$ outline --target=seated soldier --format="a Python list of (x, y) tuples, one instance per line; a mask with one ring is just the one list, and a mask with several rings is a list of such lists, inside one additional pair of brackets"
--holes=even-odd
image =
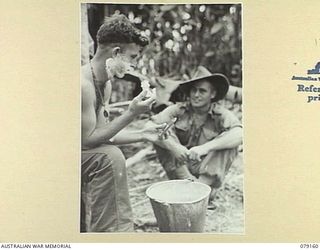
[(109, 100), (111, 95), (112, 83), (117, 78), (124, 78), (130, 68), (134, 65), (142, 47), (148, 43), (146, 38), (142, 36), (129, 20), (124, 15), (116, 15), (107, 18), (100, 28), (97, 34), (98, 47), (96, 53), (90, 63), (82, 67), (81, 82), (81, 187), (81, 232), (119, 232), (133, 231), (133, 219), (128, 190), (125, 159), (120, 149), (114, 145), (142, 141), (153, 141), (158, 139), (158, 127), (149, 128), (138, 131), (130, 131), (124, 130), (138, 115), (149, 111), (151, 105), (154, 101), (154, 97), (146, 98), (146, 92), (141, 92), (130, 104), (128, 110), (118, 117), (109, 122)]
[(238, 151), (237, 148), (242, 142), (242, 125), (236, 116), (216, 102), (225, 97), (229, 87), (229, 81), (223, 74), (212, 74), (205, 68), (200, 65), (193, 79), (187, 82), (181, 83), (179, 88), (185, 93), (188, 98), (187, 102), (176, 104), (168, 107), (160, 113), (152, 117), (153, 122), (158, 123), (169, 123), (176, 119), (176, 121), (170, 132), (171, 135), (165, 140), (155, 142), (155, 146), (159, 160), (166, 172), (169, 179), (192, 179), (206, 184), (212, 187), (212, 191), (210, 197), (211, 201), (214, 197), (216, 191), (221, 185), (227, 172), (236, 156)]

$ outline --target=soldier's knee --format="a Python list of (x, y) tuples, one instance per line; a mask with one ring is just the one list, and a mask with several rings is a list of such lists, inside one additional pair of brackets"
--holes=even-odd
[(122, 169), (125, 168), (125, 158), (121, 150), (117, 147), (112, 145), (108, 145), (108, 146), (106, 149), (106, 153), (107, 157), (110, 161), (112, 165), (117, 166), (117, 167)]
[[(111, 175), (116, 178), (126, 177), (126, 163), (125, 158), (121, 150), (117, 147), (113, 145), (106, 145), (100, 148), (100, 152), (103, 153), (104, 157), (103, 155), (104, 162), (100, 169), (101, 170), (101, 174), (103, 173), (102, 170), (104, 169), (106, 170), (105, 175), (109, 179)], [(121, 179), (116, 179), (119, 180)]]
[(117, 168), (124, 169), (125, 167), (125, 158), (121, 150), (117, 147), (113, 145), (105, 145), (99, 148), (99, 153), (103, 153), (105, 162), (105, 164), (114, 166)]

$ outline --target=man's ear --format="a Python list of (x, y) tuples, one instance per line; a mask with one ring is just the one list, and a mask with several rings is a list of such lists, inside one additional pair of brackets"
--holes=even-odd
[(120, 52), (120, 47), (114, 47), (112, 50), (112, 57), (115, 58)]
[(217, 91), (214, 89), (213, 88), (211, 95), (211, 99), (214, 99), (216, 97)]

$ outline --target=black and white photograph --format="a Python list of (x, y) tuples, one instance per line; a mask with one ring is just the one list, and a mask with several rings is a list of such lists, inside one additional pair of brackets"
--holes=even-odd
[(81, 163), (79, 176), (81, 180), (79, 229), (81, 233), (190, 233), (245, 234), (244, 183), (242, 105), (243, 70), (242, 45), (242, 4), (120, 4), (81, 3), (81, 77)]

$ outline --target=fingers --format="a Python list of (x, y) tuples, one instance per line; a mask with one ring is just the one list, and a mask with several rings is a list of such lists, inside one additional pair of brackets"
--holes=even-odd
[[(172, 135), (172, 132), (169, 130), (165, 130), (167, 131), (164, 131), (160, 134), (163, 134), (163, 137), (165, 140), (169, 138), (170, 135)], [(167, 127), (165, 126), (163, 129), (164, 129)]]
[(182, 162), (186, 162), (188, 159), (186, 156), (182, 155), (181, 155), (178, 160)]
[(161, 136), (163, 130), (166, 125), (165, 123), (161, 124), (147, 123), (142, 131), (143, 134), (144, 132), (144, 135), (149, 135), (153, 138), (155, 138), (151, 140), (154, 141), (152, 142), (165, 139), (164, 136), (165, 135)]
[(161, 124), (159, 124), (152, 126), (157, 129), (161, 129), (165, 128), (167, 124), (165, 123)]
[(143, 91), (139, 93), (139, 95), (134, 98), (134, 99), (138, 101), (142, 101), (143, 99), (143, 97), (144, 99), (147, 93), (146, 89), (145, 91), (144, 89)]
[(157, 133), (164, 129), (166, 125), (166, 123), (162, 123), (164, 124), (158, 124), (149, 126), (149, 127), (144, 130), (145, 132), (149, 132), (154, 133), (152, 132), (157, 132)]
[(201, 158), (199, 154), (191, 150), (190, 152), (189, 159), (195, 161), (201, 161)]
[(191, 151), (189, 157), (189, 159), (194, 161), (195, 160), (195, 156), (194, 152)]
[(144, 128), (148, 129), (151, 128), (162, 128), (166, 126), (168, 124), (164, 123), (156, 123), (153, 121), (149, 120), (144, 124)]
[(181, 161), (186, 162), (189, 160), (189, 153), (190, 155), (189, 151), (184, 151), (186, 152), (183, 152), (180, 156)]
[(141, 102), (143, 105), (149, 106), (155, 102), (155, 96), (151, 96), (151, 97)]
[(189, 161), (189, 155), (184, 155), (183, 159), (184, 159), (185, 162)]

